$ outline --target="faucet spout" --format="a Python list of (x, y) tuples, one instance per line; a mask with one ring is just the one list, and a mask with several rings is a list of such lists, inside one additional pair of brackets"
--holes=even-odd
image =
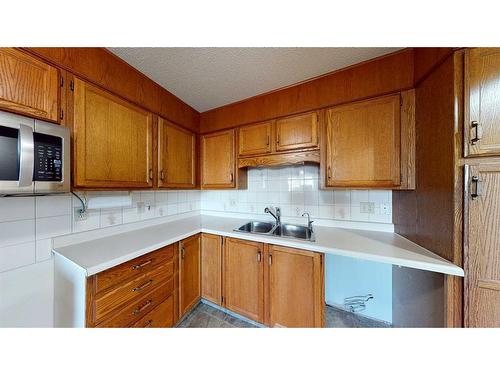
[(274, 213), (272, 207), (266, 207), (264, 211), (265, 213), (269, 213), (275, 219), (276, 223), (277, 226), (281, 225), (281, 215), (280, 208), (278, 207), (274, 208)]

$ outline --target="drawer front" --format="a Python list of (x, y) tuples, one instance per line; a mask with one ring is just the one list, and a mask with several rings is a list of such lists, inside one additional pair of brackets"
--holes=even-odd
[(160, 305), (133, 324), (131, 327), (136, 328), (168, 328), (174, 326), (174, 299), (172, 295), (163, 302)]
[(174, 255), (175, 245), (173, 244), (166, 247), (144, 255), (100, 273), (95, 276), (95, 292), (98, 293), (122, 282), (130, 278), (136, 277), (150, 271), (158, 265), (165, 263), (172, 259)]
[(174, 281), (172, 277), (167, 282), (160, 285), (154, 290), (135, 302), (129, 304), (111, 318), (98, 325), (99, 328), (122, 328), (130, 326), (130, 324), (138, 319), (140, 319), (149, 313), (164, 301), (167, 297), (172, 296), (174, 289)]
[(160, 284), (168, 279), (173, 275), (174, 267), (173, 260), (167, 264), (158, 267), (151, 271), (132, 280), (128, 281), (109, 291), (96, 295), (93, 305), (94, 316), (94, 321), (98, 321), (114, 310), (118, 309), (130, 301), (138, 299), (153, 290)]

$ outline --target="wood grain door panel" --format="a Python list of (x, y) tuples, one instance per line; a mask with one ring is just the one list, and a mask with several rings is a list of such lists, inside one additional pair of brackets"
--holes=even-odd
[(400, 151), (401, 145), (400, 130), (400, 94), (355, 103), (331, 108), (327, 112), (326, 145), (326, 185), (330, 187), (398, 187), (401, 183)]
[(235, 130), (230, 130), (201, 136), (202, 179), (202, 188), (232, 188), (236, 186), (235, 179)]
[(175, 188), (190, 189), (196, 186), (195, 154), (196, 140), (195, 134), (160, 118), (158, 125), (158, 172), (159, 170), (158, 183), (159, 187)]
[(318, 120), (319, 116), (318, 112), (312, 112), (301, 115), (283, 118), (276, 121), (276, 151), (285, 151), (316, 147), (319, 147), (318, 126)]
[(222, 305), (222, 236), (203, 233), (201, 241), (201, 282), (202, 288), (201, 297), (218, 305)]
[(264, 318), (264, 289), (263, 244), (251, 241), (240, 240), (232, 238), (226, 238), (224, 253), (224, 303), (226, 308), (251, 319), (262, 323)]
[(466, 156), (500, 155), (500, 48), (472, 48), (465, 51), (465, 119), (464, 128), (465, 146), (464, 148)]
[[(467, 293), (467, 319), (469, 327), (500, 327), (500, 164), (485, 164), (467, 167), (466, 180), (467, 187), (466, 192), (466, 227), (464, 231), (466, 235), (465, 260)], [(477, 192), (479, 196), (473, 197)], [(474, 181), (477, 177), (478, 181)]]
[(49, 65), (27, 54), (21, 52), (13, 48), (0, 48), (0, 108), (15, 112), (49, 120), (59, 123), (60, 95), (59, 97), (60, 77), (60, 71), (56, 68)]
[(264, 123), (254, 124), (240, 127), (238, 130), (239, 134), (238, 139), (239, 149), (238, 156), (245, 156), (263, 154), (271, 152), (271, 137), (273, 122), (266, 122)]
[(271, 327), (323, 327), (324, 302), (323, 293), (323, 271), (322, 254), (272, 245), (269, 249), (269, 314)]
[(179, 256), (180, 300), (180, 316), (184, 315), (187, 312), (199, 301), (201, 294), (200, 263), (200, 235), (198, 234), (181, 241), (179, 245)]
[(79, 79), (75, 79), (74, 90), (74, 156), (74, 179), (76, 187), (105, 188), (117, 187), (122, 188), (152, 187), (152, 114), (133, 105)]

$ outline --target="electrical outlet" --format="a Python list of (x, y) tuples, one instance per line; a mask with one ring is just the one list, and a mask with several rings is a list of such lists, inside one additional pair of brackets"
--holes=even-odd
[(380, 210), (382, 214), (391, 214), (391, 210), (389, 204), (385, 203), (382, 203), (380, 206)]
[(79, 207), (75, 207), (74, 210), (74, 220), (77, 221), (83, 221), (87, 220), (87, 212), (81, 213), (81, 208)]
[(375, 213), (375, 204), (372, 202), (360, 202), (360, 213), (364, 213), (373, 214)]

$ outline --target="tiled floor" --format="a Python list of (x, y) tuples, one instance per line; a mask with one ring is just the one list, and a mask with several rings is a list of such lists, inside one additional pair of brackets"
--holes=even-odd
[[(178, 325), (179, 328), (257, 328), (258, 326), (246, 321), (244, 321), (201, 302), (197, 307), (190, 312)], [(330, 328), (389, 328), (389, 324), (364, 317), (332, 307), (326, 306), (326, 326)]]

